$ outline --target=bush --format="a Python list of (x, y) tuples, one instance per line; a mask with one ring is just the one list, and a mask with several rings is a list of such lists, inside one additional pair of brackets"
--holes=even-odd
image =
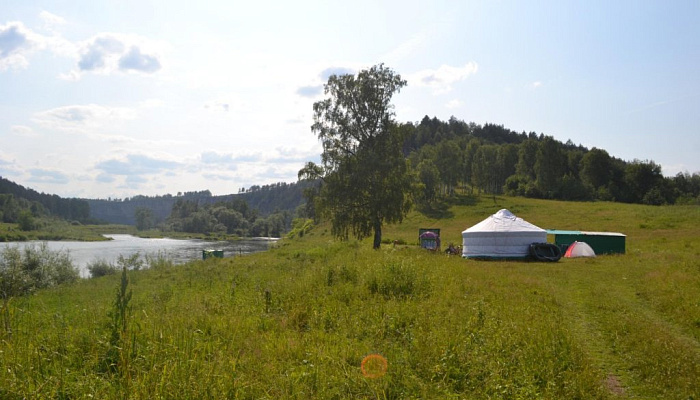
[(103, 259), (97, 259), (89, 263), (87, 267), (91, 277), (95, 278), (103, 276), (115, 274), (118, 272), (118, 268), (114, 265), (110, 263)]
[(164, 252), (160, 251), (154, 255), (146, 255), (146, 264), (148, 268), (157, 269), (155, 270), (169, 268), (174, 265), (173, 260)]
[(144, 266), (144, 262), (141, 258), (141, 254), (137, 252), (128, 257), (124, 257), (123, 255), (119, 255), (117, 262), (119, 271), (125, 268), (128, 270), (140, 270)]
[(21, 250), (17, 247), (5, 247), (0, 254), (0, 297), (5, 298), (24, 295), (38, 289), (46, 288), (79, 280), (79, 271), (73, 264), (67, 251), (51, 251), (45, 242), (37, 246), (30, 245)]

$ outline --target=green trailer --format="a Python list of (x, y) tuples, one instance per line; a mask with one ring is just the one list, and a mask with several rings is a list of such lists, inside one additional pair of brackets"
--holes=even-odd
[(202, 259), (205, 260), (209, 258), (223, 258), (224, 256), (224, 251), (222, 250), (216, 250), (209, 249), (205, 250), (202, 250)]
[(560, 247), (564, 254), (571, 243), (576, 241), (580, 242), (584, 242), (591, 246), (597, 255), (602, 254), (624, 254), (626, 246), (626, 235), (621, 233), (609, 232), (568, 231), (566, 230), (547, 230), (547, 234), (553, 236), (552, 242)]

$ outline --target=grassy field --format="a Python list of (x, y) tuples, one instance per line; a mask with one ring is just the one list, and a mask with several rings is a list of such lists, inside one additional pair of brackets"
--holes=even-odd
[[(443, 242), (461, 243), (461, 231), (503, 207), (543, 228), (625, 232), (628, 254), (587, 259), (565, 259), (557, 263), (493, 262), (468, 260), (425, 252), (412, 246), (386, 246), (373, 252), (370, 242), (336, 243), (323, 225), (300, 239), (287, 240), (268, 253), (131, 272), (128, 284), (120, 295), (120, 275), (90, 280), (12, 300), (4, 311), (0, 347), (0, 398), (181, 398), (402, 399), (419, 398), (606, 399), (631, 398), (698, 399), (700, 386), (700, 207), (654, 207), (608, 203), (564, 203), (515, 198), (463, 198), (460, 203), (440, 212), (441, 220), (413, 214), (401, 225), (386, 227), (385, 238), (416, 243), (418, 227), (441, 227)], [(380, 364), (362, 360), (376, 353), (386, 362), (386, 369)]]

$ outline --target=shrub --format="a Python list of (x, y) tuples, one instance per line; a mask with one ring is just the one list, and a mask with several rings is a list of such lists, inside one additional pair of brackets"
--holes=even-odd
[(21, 250), (17, 247), (5, 247), (0, 254), (0, 296), (4, 298), (25, 295), (35, 290), (76, 281), (79, 277), (79, 271), (73, 264), (67, 251), (51, 251), (45, 242), (37, 246), (30, 245)]
[(148, 268), (156, 269), (160, 269), (172, 267), (174, 265), (173, 260), (164, 252), (160, 251), (154, 255), (145, 255), (146, 260), (146, 264)]
[(103, 276), (115, 274), (118, 272), (118, 268), (114, 265), (110, 263), (103, 259), (96, 259), (89, 263), (87, 267), (91, 277), (95, 278)]
[(117, 262), (119, 271), (125, 268), (128, 270), (139, 270), (143, 267), (144, 263), (141, 257), (140, 253), (137, 252), (128, 257), (124, 257), (123, 255), (119, 255)]

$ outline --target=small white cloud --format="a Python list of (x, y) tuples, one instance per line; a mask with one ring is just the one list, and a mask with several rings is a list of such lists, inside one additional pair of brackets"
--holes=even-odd
[(120, 57), (118, 65), (121, 71), (131, 71), (147, 73), (149, 74), (157, 71), (161, 68), (161, 64), (156, 56), (142, 53), (139, 47), (132, 46), (129, 51), (129, 52)]
[(212, 151), (206, 151), (201, 154), (200, 159), (203, 164), (217, 164), (229, 166), (237, 163), (250, 162), (261, 162), (263, 158), (262, 154), (258, 152), (245, 152), (240, 154), (226, 153), (220, 153)]
[(542, 86), (544, 84), (540, 81), (536, 81), (532, 83), (531, 86), (534, 89), (536, 89)]
[(33, 37), (33, 33), (20, 22), (11, 22), (5, 25), (0, 25), (0, 71), (12, 68), (18, 69), (27, 67), (29, 63), (26, 57), (40, 46)]
[(39, 34), (24, 26), (22, 22), (15, 21), (0, 26), (0, 72), (10, 68), (17, 69), (27, 68), (29, 65), (29, 58), (35, 52), (47, 49), (57, 55), (62, 56), (73, 56), (75, 53), (75, 45), (63, 38), (57, 35), (46, 36)]
[(17, 136), (32, 138), (38, 137), (39, 135), (30, 127), (22, 125), (15, 125), (10, 128), (11, 133)]
[(43, 29), (49, 32), (54, 32), (60, 27), (66, 24), (66, 20), (64, 18), (44, 10), (39, 14), (39, 18), (43, 21), (44, 25), (43, 24)]
[(212, 112), (223, 112), (225, 113), (232, 112), (232, 114), (239, 115), (243, 113), (249, 109), (248, 105), (236, 95), (226, 95), (207, 102), (204, 104), (204, 108)]
[(448, 109), (453, 109), (461, 107), (463, 104), (464, 103), (460, 100), (458, 99), (454, 99), (450, 101), (445, 105)]
[(454, 84), (455, 84), (478, 72), (478, 64), (472, 61), (461, 67), (455, 67), (447, 65), (441, 65), (438, 69), (430, 70), (424, 70), (408, 75), (407, 78), (409, 85), (414, 86), (431, 88), (434, 94), (443, 94), (452, 90)]
[(428, 30), (424, 30), (412, 36), (407, 40), (403, 42), (397, 47), (381, 58), (391, 64), (396, 64), (412, 55), (416, 54), (418, 50), (426, 47), (430, 40), (432, 35)]
[(111, 122), (122, 120), (126, 120), (135, 118), (135, 113), (132, 109), (117, 107), (109, 107), (92, 104), (87, 105), (77, 105), (65, 106), (52, 109), (37, 113), (34, 117), (34, 121), (43, 126), (48, 128), (68, 130), (80, 129), (81, 128), (103, 126)]
[(29, 170), (30, 176), (29, 181), (37, 183), (62, 184), (66, 184), (70, 182), (68, 175), (62, 172), (56, 170), (48, 169), (34, 168)]
[(95, 165), (95, 169), (103, 171), (101, 177), (102, 181), (109, 178), (103, 174), (107, 174), (112, 176), (117, 175), (131, 177), (134, 179), (142, 175), (153, 175), (168, 171), (182, 167), (182, 163), (163, 158), (140, 154), (129, 154), (122, 158), (114, 158), (102, 161)]
[(102, 33), (95, 36), (79, 45), (77, 69), (60, 76), (65, 80), (78, 80), (86, 73), (92, 73), (104, 75), (109, 75), (117, 72), (128, 73), (133, 72), (145, 74), (153, 74), (162, 68), (161, 55), (164, 45), (139, 36), (114, 33)]

